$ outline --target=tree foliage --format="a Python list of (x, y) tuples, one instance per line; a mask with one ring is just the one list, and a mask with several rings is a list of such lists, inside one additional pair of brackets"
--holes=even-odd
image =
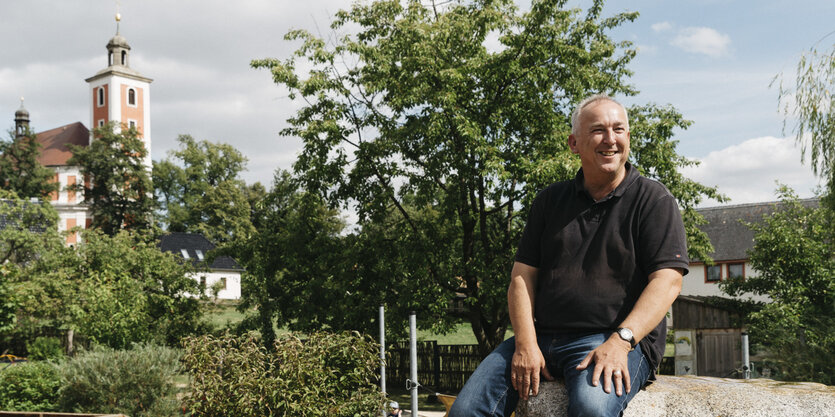
[(111, 122), (93, 130), (94, 140), (86, 147), (69, 145), (74, 155), (68, 160), (68, 165), (79, 165), (83, 175), (90, 180), (76, 186), (83, 191), (85, 200), (89, 206), (92, 217), (92, 226), (111, 236), (123, 229), (143, 230), (149, 227), (154, 203), (150, 173), (144, 163), (148, 152), (136, 129), (123, 126), (118, 130), (116, 123)]
[(153, 176), (157, 197), (160, 202), (161, 222), (166, 224), (169, 231), (200, 233), (213, 242), (222, 243), (239, 238), (246, 238), (254, 232), (250, 219), (250, 206), (248, 202), (248, 189), (239, 176), (242, 171), (246, 169), (246, 158), (237, 150), (229, 144), (217, 144), (206, 141), (197, 141), (188, 135), (182, 135), (177, 138), (181, 148), (170, 152), (168, 159), (155, 163)]
[(72, 247), (60, 247), (42, 255), (36, 262), (20, 272), (10, 284), (15, 304), (17, 323), (7, 336), (19, 340), (32, 340), (44, 329), (73, 330), (78, 337), (114, 348), (128, 348), (132, 343), (152, 342), (177, 345), (181, 337), (203, 331), (201, 302), (189, 294), (199, 294), (198, 283), (186, 274), (191, 271), (191, 264), (182, 262), (172, 254), (159, 250), (152, 236), (136, 232), (121, 231), (112, 237), (92, 228), (82, 232), (82, 242)]
[(33, 131), (27, 128), (23, 135), (16, 138), (14, 132), (9, 133), (10, 141), (0, 141), (0, 184), (4, 190), (15, 192), (19, 198), (24, 199), (36, 198), (42, 200), (46, 200), (50, 194), (58, 190), (59, 184), (53, 180), (54, 171), (41, 165), (37, 159), (40, 154), (40, 146)]
[(57, 231), (58, 214), (51, 205), (42, 201), (21, 200), (14, 191), (0, 190), (0, 342), (3, 338), (2, 335), (12, 331), (16, 325), (18, 305), (15, 297), (13, 283), (26, 277), (26, 270), (45, 253), (62, 250), (63, 246), (61, 237)]
[[(630, 95), (636, 92), (625, 80), (632, 74), (626, 66), (635, 54), (629, 42), (614, 42), (606, 33), (638, 15), (624, 12), (610, 17), (601, 17), (602, 1), (595, 1), (587, 11), (563, 9), (564, 0), (534, 1), (529, 12), (520, 13), (510, 0), (457, 2), (430, 8), (418, 2), (389, 0), (357, 5), (338, 13), (331, 27), (336, 31), (349, 27), (357, 33), (340, 37), (332, 45), (303, 30), (289, 32), (285, 39), (302, 43), (294, 56), (286, 60), (266, 59), (253, 61), (253, 67), (270, 69), (275, 82), (289, 88), (291, 97), (302, 97), (307, 104), (290, 120), (284, 135), (300, 137), (305, 145), (293, 167), (307, 189), (325, 196), (331, 204), (358, 211), (361, 242), (378, 245), (374, 257), (355, 260), (380, 282), (408, 282), (409, 304), (442, 327), (453, 319), (443, 311), (456, 292), (464, 295), (472, 328), (484, 354), (500, 342), (509, 323), (505, 295), (510, 263), (529, 205), (536, 192), (552, 182), (572, 177), (580, 166), (565, 144), (570, 130), (570, 112), (579, 101), (593, 92)], [(699, 215), (689, 209), (705, 195), (716, 196), (715, 190), (682, 178), (675, 169), (691, 163), (675, 153), (673, 130), (688, 125), (672, 107), (632, 107), (635, 166), (651, 177), (665, 180), (686, 211), (692, 254), (709, 254), (706, 238), (694, 227)], [(306, 75), (298, 68), (310, 68)]]
[(10, 263), (17, 266), (24, 266), (34, 260), (41, 254), (62, 244), (57, 229), (58, 215), (54, 208), (46, 202), (38, 201), (23, 200), (13, 191), (0, 190), (0, 264)]
[(822, 52), (814, 48), (802, 55), (797, 65), (794, 86), (785, 86), (781, 74), (775, 78), (779, 78), (780, 111), (788, 118), (784, 121), (784, 131), (787, 123), (792, 123), (797, 142), (801, 145), (803, 162), (808, 156), (814, 173), (826, 181), (831, 195), (835, 189), (835, 118), (835, 43), (828, 52)]
[(245, 240), (239, 240), (227, 246), (224, 250), (244, 266), (242, 311), (256, 307), (257, 317), (250, 318), (248, 327), (260, 329), (265, 344), (270, 347), (275, 337), (273, 326), (287, 326), (295, 330), (313, 331), (326, 327), (342, 329), (345, 309), (333, 307), (345, 305), (341, 298), (345, 295), (344, 267), (349, 261), (343, 255), (341, 232), (344, 225), (334, 210), (327, 207), (318, 196), (301, 191), (287, 172), (277, 171), (272, 189), (268, 193), (252, 192), (259, 197), (253, 208), (252, 220), (257, 231)]
[(762, 305), (760, 309), (748, 315), (752, 339), (764, 345), (781, 365), (781, 377), (785, 379), (816, 381), (831, 385), (835, 382), (835, 334), (832, 330), (835, 326), (835, 244), (831, 237), (832, 211), (826, 206), (812, 207), (801, 204), (792, 190), (782, 187), (779, 192), (782, 200), (772, 215), (765, 217), (761, 223), (748, 224), (755, 231), (755, 245), (749, 254), (752, 267), (760, 274), (723, 283), (723, 290), (732, 296), (750, 293), (768, 296), (771, 301)]

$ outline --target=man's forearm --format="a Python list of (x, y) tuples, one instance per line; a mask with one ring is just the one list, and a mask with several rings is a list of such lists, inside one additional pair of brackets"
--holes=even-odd
[(661, 269), (650, 274), (648, 285), (641, 294), (634, 307), (621, 326), (632, 330), (636, 342), (642, 339), (654, 329), (666, 314), (681, 290), (682, 284), (682, 272), (677, 269)]
[(516, 262), (514, 265), (508, 290), (508, 307), (511, 323), (516, 339), (517, 347), (521, 344), (536, 344), (536, 337), (533, 316), (535, 287), (536, 283), (536, 268)]
[(519, 393), (521, 399), (526, 400), (530, 394), (537, 395), (539, 387), (540, 374), (548, 380), (553, 379), (547, 369), (544, 357), (538, 346), (534, 322), (535, 291), (538, 271), (535, 267), (516, 262), (511, 273), (511, 280), (508, 290), (508, 305), (510, 318), (515, 334), (515, 350), (511, 363), (510, 375), (513, 388)]

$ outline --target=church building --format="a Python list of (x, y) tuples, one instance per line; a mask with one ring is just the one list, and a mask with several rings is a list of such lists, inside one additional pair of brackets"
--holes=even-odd
[[(100, 127), (111, 121), (123, 126), (136, 128), (147, 150), (145, 164), (150, 173), (152, 165), (151, 151), (150, 88), (151, 80), (130, 67), (130, 45), (119, 32), (118, 25), (121, 17), (117, 14), (117, 33), (107, 44), (107, 66), (87, 79), (89, 103), (89, 127)], [(59, 215), (58, 231), (65, 231), (78, 226), (86, 229), (93, 222), (88, 208), (83, 201), (83, 196), (72, 187), (89, 178), (82, 178), (80, 167), (67, 164), (72, 155), (67, 145), (88, 146), (94, 138), (90, 129), (80, 122), (76, 122), (49, 130), (37, 133), (37, 140), (41, 146), (40, 164), (54, 170), (54, 180), (60, 184), (59, 191), (51, 195), (51, 201)], [(29, 112), (22, 106), (15, 114), (15, 133), (21, 136), (30, 124)], [(78, 239), (77, 233), (67, 237), (67, 244), (75, 244)]]

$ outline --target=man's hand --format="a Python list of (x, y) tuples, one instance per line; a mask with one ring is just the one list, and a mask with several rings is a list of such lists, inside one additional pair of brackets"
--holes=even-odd
[(553, 379), (546, 366), (545, 360), (538, 346), (521, 347), (517, 345), (515, 352), (512, 358), (511, 369), (511, 379), (513, 388), (518, 392), (522, 400), (527, 400), (530, 393), (534, 396), (538, 395), (540, 377), (540, 373), (547, 380), (552, 382)]
[(578, 370), (585, 370), (593, 361), (594, 365), (592, 376), (592, 385), (597, 386), (602, 374), (603, 380), (603, 388), (606, 393), (611, 393), (611, 388), (614, 380), (615, 392), (617, 396), (623, 395), (625, 386), (625, 393), (629, 393), (631, 389), (630, 379), (627, 356), (631, 349), (629, 342), (623, 340), (614, 332), (611, 337), (605, 342), (589, 353), (576, 368)]

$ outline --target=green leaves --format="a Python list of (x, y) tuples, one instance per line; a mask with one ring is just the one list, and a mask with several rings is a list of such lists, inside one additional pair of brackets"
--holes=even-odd
[(786, 117), (784, 124), (790, 123), (794, 125), (792, 129), (796, 136), (796, 140), (801, 146), (803, 162), (809, 157), (814, 173), (826, 180), (831, 194), (835, 189), (835, 167), (832, 162), (835, 158), (835, 85), (835, 44), (827, 53), (813, 49), (802, 55), (797, 65), (794, 86), (784, 86), (782, 74), (778, 74), (774, 81), (779, 78), (779, 109)]
[(191, 270), (191, 264), (180, 262), (173, 254), (159, 251), (152, 236), (122, 231), (111, 237), (95, 230), (88, 229), (82, 233), (82, 242), (72, 247), (57, 246), (49, 251), (40, 253), (37, 261), (19, 270), (7, 284), (15, 307), (16, 321), (2, 336), (17, 340), (25, 340), (45, 329), (63, 330), (72, 329), (79, 338), (116, 348), (126, 348), (135, 343), (151, 341), (176, 345), (183, 336), (204, 330), (201, 301), (188, 295), (199, 294), (197, 282), (187, 275)]
[(126, 229), (141, 230), (151, 226), (150, 216), (154, 208), (153, 189), (149, 169), (144, 163), (148, 152), (137, 130), (126, 126), (117, 131), (115, 123), (112, 122), (93, 130), (94, 138), (89, 146), (85, 147), (70, 145), (73, 155), (67, 163), (80, 166), (82, 174), (91, 180), (77, 185), (78, 189), (83, 190), (85, 202), (89, 205), (92, 218), (92, 227), (97, 228), (109, 235), (115, 235), (119, 230)]
[(139, 417), (159, 417), (177, 415), (180, 411), (176, 397), (175, 379), (179, 370), (180, 353), (175, 349), (145, 344), (138, 344), (124, 350), (116, 350), (101, 348), (82, 353), (59, 366), (61, 385), (59, 402), (61, 410), (82, 413), (124, 414)]
[(335, 333), (316, 332), (302, 336), (288, 335), (276, 341), (269, 351), (251, 334), (239, 337), (228, 335), (218, 337), (206, 336), (186, 340), (183, 363), (192, 377), (192, 391), (185, 400), (188, 410), (195, 416), (255, 416), (278, 415), (309, 416), (339, 416), (372, 415), (382, 408), (382, 397), (374, 382), (380, 365), (377, 347), (369, 338), (351, 332)]
[[(637, 13), (624, 13), (602, 18), (603, 1), (594, 1), (587, 12), (565, 9), (565, 0), (533, 1), (530, 12), (520, 12), (511, 0), (451, 2), (438, 9), (413, 1), (379, 0), (337, 13), (332, 29), (350, 28), (352, 32), (327, 43), (304, 30), (291, 32), (286, 38), (303, 43), (287, 60), (267, 59), (252, 61), (253, 67), (270, 70), (275, 81), (306, 101), (281, 134), (301, 138), (304, 146), (293, 168), (306, 191), (322, 196), (330, 205), (358, 212), (358, 230), (348, 253), (373, 253), (385, 259), (381, 262), (367, 256), (355, 259), (356, 268), (365, 275), (353, 282), (361, 288), (369, 306), (396, 293), (395, 310), (403, 303), (416, 308), (425, 326), (444, 328), (459, 318), (444, 312), (457, 293), (466, 296), (467, 317), (485, 354), (503, 339), (508, 322), (504, 292), (513, 253), (532, 197), (548, 184), (573, 177), (580, 165), (566, 145), (572, 107), (591, 93), (634, 94), (627, 65), (636, 54), (629, 42), (610, 39), (608, 31), (637, 17)], [(674, 130), (688, 125), (673, 108), (649, 107), (635, 110), (644, 118), (636, 122), (642, 140), (634, 156), (640, 169), (667, 183), (688, 211), (705, 195), (717, 197), (715, 190), (684, 179), (675, 170), (691, 162), (675, 154)], [(706, 239), (693, 238), (696, 253), (705, 253)], [(693, 211), (687, 218), (693, 220), (699, 216)]]
[(5, 190), (14, 192), (22, 199), (27, 200), (31, 198), (35, 198), (45, 201), (52, 192), (58, 191), (59, 185), (53, 180), (54, 172), (50, 169), (43, 166), (37, 160), (40, 154), (40, 145), (37, 141), (35, 133), (27, 128), (21, 137), (15, 138), (14, 132), (10, 132), (10, 141), (0, 141), (0, 182)]
[(772, 302), (763, 304), (759, 310), (748, 315), (753, 339), (765, 345), (780, 365), (783, 379), (816, 381), (831, 385), (835, 380), (835, 336), (832, 331), (835, 326), (835, 263), (832, 230), (833, 212), (826, 206), (815, 207), (803, 204), (791, 190), (783, 186), (779, 191), (781, 202), (774, 213), (765, 217), (762, 222), (748, 225), (755, 231), (755, 244), (750, 253), (751, 265), (759, 274), (722, 284), (723, 290), (732, 295), (750, 293), (768, 296)]
[(240, 152), (230, 145), (213, 143), (206, 141), (197, 141), (188, 135), (182, 135), (177, 138), (181, 148), (170, 153), (170, 158), (154, 164), (153, 177), (161, 210), (159, 214), (160, 222), (167, 226), (168, 231), (200, 233), (213, 242), (220, 244), (236, 239), (245, 239), (254, 232), (250, 217), (250, 206), (247, 200), (247, 187), (239, 175), (246, 167), (247, 160)]

